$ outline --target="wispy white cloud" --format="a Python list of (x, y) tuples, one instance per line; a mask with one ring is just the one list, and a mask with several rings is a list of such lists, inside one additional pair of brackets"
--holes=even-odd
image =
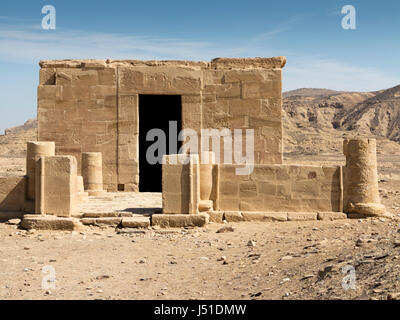
[(248, 40), (249, 44), (270, 40), (281, 34), (290, 30), (298, 23), (307, 19), (311, 17), (308, 13), (308, 15), (303, 14), (301, 15), (294, 16), (282, 22), (276, 26), (271, 30), (268, 30), (257, 34), (253, 37), (252, 37)]
[(314, 88), (325, 88), (338, 90), (357, 91), (372, 91), (392, 87), (400, 84), (400, 77), (390, 75), (378, 69), (353, 65), (336, 61), (312, 57), (293, 57), (292, 61), (289, 59), (285, 68), (283, 85), (285, 90), (290, 90), (303, 87)]
[(4, 60), (21, 61), (29, 63), (43, 59), (82, 58), (106, 58), (121, 59), (125, 58), (146, 59), (209, 59), (220, 55), (232, 56), (240, 54), (243, 48), (228, 48), (205, 41), (192, 39), (161, 38), (107, 33), (60, 29), (54, 30), (42, 30), (34, 26), (20, 28), (0, 25), (0, 58)]
[(175, 59), (208, 60), (217, 57), (244, 57), (286, 55), (289, 60), (283, 72), (284, 78), (283, 84), (285, 91), (301, 87), (322, 87), (340, 90), (363, 91), (374, 90), (390, 87), (400, 83), (400, 77), (391, 76), (380, 70), (343, 63), (339, 61), (323, 59), (318, 57), (304, 57), (286, 49), (273, 48), (270, 41), (263, 42), (258, 40), (265, 37), (272, 38), (294, 27), (299, 18), (297, 17), (283, 23), (275, 29), (260, 34), (231, 46), (213, 42), (196, 39), (185, 39), (139, 36), (97, 32), (91, 32), (58, 28), (54, 31), (39, 29), (37, 25), (32, 25), (20, 27), (0, 24), (0, 61), (8, 62), (34, 64), (43, 59), (89, 58), (134, 59)]

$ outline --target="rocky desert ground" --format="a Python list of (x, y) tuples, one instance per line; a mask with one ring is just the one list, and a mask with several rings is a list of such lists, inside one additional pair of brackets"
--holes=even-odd
[[(400, 299), (400, 92), (400, 86), (391, 89), (365, 93), (340, 92), (318, 89), (301, 89), (284, 93), (284, 146), (286, 162), (343, 164), (342, 138), (359, 135), (377, 138), (380, 192), (382, 201), (390, 215), (378, 218), (307, 222), (211, 224), (204, 228), (172, 229), (153, 229), (126, 231), (110, 228), (90, 227), (74, 232), (27, 231), (19, 229), (15, 220), (0, 224), (0, 299)], [(6, 135), (0, 136), (0, 175), (25, 174), (25, 142), (36, 138), (36, 129), (34, 119), (24, 126), (8, 130)], [(43, 279), (47, 279), (51, 270), (55, 271), (55, 287), (42, 287)], [(161, 206), (161, 195), (151, 195), (152, 206)], [(149, 195), (144, 195), (141, 201), (145, 202)]]

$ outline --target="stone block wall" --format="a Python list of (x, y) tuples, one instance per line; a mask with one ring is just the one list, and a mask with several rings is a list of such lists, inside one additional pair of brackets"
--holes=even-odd
[(258, 164), (269, 164), (282, 163), (282, 72), (285, 61), (284, 59), (220, 59), (212, 60), (212, 68), (204, 70), (203, 105), (203, 128), (224, 129), (242, 129), (243, 135), (242, 141), (245, 141), (244, 133), (246, 129), (254, 129), (255, 142), (254, 149), (254, 162)]
[(116, 68), (105, 68), (100, 65), (85, 63), (80, 63), (78, 67), (71, 64), (49, 64), (40, 70), (40, 84), (38, 88), (38, 141), (56, 141), (56, 155), (73, 155), (78, 161), (78, 168), (80, 168), (81, 152), (103, 152), (104, 178), (106, 187), (117, 185), (117, 150), (118, 132), (117, 127), (118, 121), (116, 83)]
[(250, 211), (273, 212), (316, 212), (320, 211), (329, 212), (341, 212), (343, 202), (341, 172), (341, 167), (337, 166), (329, 167), (325, 166), (287, 165), (255, 165), (253, 172), (249, 175), (236, 175), (236, 165), (219, 165), (218, 188), (218, 198), (219, 210), (228, 211)]
[(281, 83), (281, 70), (285, 64), (285, 57), (271, 58), (227, 59), (218, 58), (208, 62), (174, 61), (149, 61), (127, 60), (120, 61), (102, 60), (85, 60), (41, 61), (40, 82), (38, 89), (38, 141), (55, 141), (57, 155), (74, 155), (78, 161), (78, 174), (80, 174), (80, 161), (82, 152), (103, 152), (104, 189), (111, 191), (118, 191), (118, 185), (124, 185), (125, 191), (138, 191), (139, 176), (138, 149), (138, 94), (182, 95), (182, 128), (190, 128), (200, 132), (201, 128), (223, 129), (254, 129), (255, 137), (255, 163), (272, 164), (282, 162)]
[(26, 186), (27, 182), (27, 178), (22, 176), (13, 176), (11, 177), (0, 177), (0, 215), (1, 217), (1, 212), (12, 211), (16, 212), (23, 211), (25, 202)]

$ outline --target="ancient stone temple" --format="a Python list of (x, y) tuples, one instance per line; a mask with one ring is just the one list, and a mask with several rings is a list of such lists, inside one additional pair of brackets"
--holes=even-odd
[[(74, 155), (80, 163), (82, 152), (101, 152), (103, 156), (104, 172), (104, 189), (110, 191), (161, 191), (161, 168), (149, 167), (145, 157), (147, 147), (146, 134), (150, 128), (160, 128), (168, 133), (170, 121), (175, 121), (179, 130), (187, 128), (193, 129), (200, 134), (202, 128), (223, 129), (254, 129), (254, 162), (260, 164), (271, 164), (282, 163), (282, 126), (281, 119), (282, 97), (282, 70), (287, 60), (283, 57), (271, 58), (233, 59), (215, 59), (209, 62), (171, 61), (138, 61), (134, 60), (114, 61), (87, 60), (55, 61), (41, 61), (40, 84), (38, 90), (38, 141), (55, 141), (57, 154)], [(178, 153), (170, 149), (167, 153)], [(148, 180), (153, 187), (146, 185)]]
[[(6, 211), (33, 213), (37, 215), (25, 215), (23, 223), (26, 228), (75, 228), (77, 218), (82, 218), (82, 224), (97, 224), (101, 218), (118, 226), (143, 227), (154, 225), (165, 227), (202, 226), (208, 222), (329, 220), (363, 216), (385, 215), (385, 207), (380, 203), (376, 159), (376, 141), (372, 139), (350, 139), (344, 141), (345, 166), (335, 165), (330, 166), (285, 164), (282, 157), (282, 70), (287, 60), (283, 57), (269, 58), (218, 58), (208, 62), (175, 61), (89, 60), (40, 61), (40, 83), (38, 89), (38, 140), (28, 143), (27, 176), (0, 178), (0, 216)], [(104, 197), (109, 192), (162, 192), (162, 209), (145, 216), (124, 212), (105, 212), (100, 216), (92, 212), (79, 212), (79, 204), (89, 198)], [(157, 161), (149, 160), (149, 154), (157, 157)], [(158, 152), (150, 152), (156, 143)], [(196, 142), (187, 150), (188, 142)]]

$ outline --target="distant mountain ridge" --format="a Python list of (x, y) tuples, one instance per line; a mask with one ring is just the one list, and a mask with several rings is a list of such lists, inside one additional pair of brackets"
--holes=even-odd
[(5, 130), (5, 135), (0, 135), (0, 157), (13, 158), (24, 158), (26, 155), (27, 142), (37, 140), (37, 122), (35, 118), (30, 120), (26, 121), (24, 125), (18, 126), (11, 128)]
[(28, 119), (24, 124), (24, 125), (17, 126), (5, 129), (5, 135), (9, 135), (14, 134), (21, 132), (26, 131), (33, 128), (37, 128), (37, 120), (35, 119)]
[(388, 152), (399, 152), (400, 134), (400, 85), (389, 89), (370, 92), (350, 92), (321, 89), (303, 88), (283, 93), (284, 139), (284, 152), (313, 153), (324, 153), (337, 152), (341, 150), (341, 142), (344, 137), (352, 137), (356, 136), (373, 137), (380, 139), (389, 139), (398, 143), (393, 144), (388, 140), (386, 144), (391, 146), (392, 151), (387, 149)]
[(349, 112), (343, 115), (343, 120), (342, 124), (345, 129), (350, 130), (356, 130), (362, 132), (371, 133), (375, 135), (383, 136), (394, 141), (400, 142), (400, 85), (380, 92), (374, 96), (358, 104)]
[(324, 96), (338, 94), (342, 92), (343, 91), (338, 91), (329, 89), (319, 88), (300, 88), (294, 90), (286, 91), (282, 93), (283, 97), (286, 98), (294, 96), (311, 96), (309, 97)]

